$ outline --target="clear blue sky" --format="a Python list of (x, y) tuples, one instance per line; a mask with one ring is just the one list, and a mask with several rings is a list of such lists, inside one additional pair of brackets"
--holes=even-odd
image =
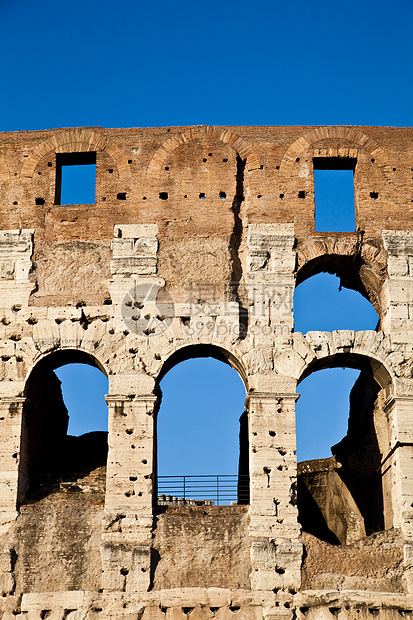
[[(329, 0), (284, 2), (270, 0), (254, 3), (244, 0), (202, 3), (190, 1), (159, 2), (87, 0), (66, 2), (43, 0), (0, 0), (0, 50), (2, 61), (0, 109), (0, 131), (79, 126), (129, 127), (203, 124), (270, 125), (341, 124), (406, 126), (412, 124), (413, 0), (333, 2)], [(354, 371), (335, 370), (331, 375), (339, 376), (337, 384), (324, 378), (325, 371), (313, 374), (300, 385), (302, 396), (298, 405), (299, 458), (328, 455), (328, 448), (345, 432), (349, 385), (354, 381)], [(336, 310), (321, 309), (321, 300), (330, 298), (330, 293), (316, 289), (307, 291), (308, 281), (299, 286), (295, 297), (297, 330), (342, 328)], [(217, 421), (237, 419), (243, 408), (244, 389), (235, 375), (233, 410), (220, 412), (213, 398), (220, 392), (214, 385), (212, 370), (193, 366), (190, 384), (197, 391), (196, 380), (208, 378), (208, 389), (195, 409), (184, 414), (197, 420), (215, 413)], [(347, 292), (338, 293), (342, 320), (353, 319), (347, 327), (375, 329), (376, 318), (357, 306), (350, 311), (343, 300)], [(183, 389), (170, 387), (171, 379), (184, 371), (178, 366), (163, 379), (164, 401), (170, 398), (174, 411), (160, 410), (165, 419), (182, 412)], [(236, 468), (236, 437), (232, 447), (210, 453), (209, 469), (231, 474)], [(98, 386), (102, 395), (107, 390), (104, 377), (101, 385), (88, 379), (85, 389), (90, 398), (80, 418), (91, 423), (88, 428), (98, 428), (104, 418), (104, 401), (97, 420), (92, 418), (96, 402), (91, 390)], [(180, 464), (160, 457), (162, 473), (189, 466), (188, 441)], [(196, 448), (200, 461), (191, 464), (189, 473), (197, 473), (205, 464), (205, 455)], [(319, 398), (330, 394), (332, 400), (320, 403)], [(198, 436), (203, 439), (205, 428), (198, 426)], [(177, 441), (164, 431), (170, 445)], [(332, 430), (320, 437), (320, 428)], [(79, 379), (75, 379), (76, 391), (80, 393)], [(82, 432), (79, 422), (72, 432)], [(229, 384), (217, 399), (222, 401)], [(181, 420), (175, 427), (189, 426)], [(331, 279), (321, 278), (324, 287)], [(339, 324), (329, 323), (334, 315)], [(341, 414), (336, 406), (341, 399)]]
[(73, 0), (69, 2), (50, 0), (0, 0), (0, 45), (2, 64), (1, 130), (38, 129), (67, 126), (96, 126), (113, 127), (205, 124), (264, 125), (321, 124), (410, 125), (412, 92), (412, 37), (413, 5), (411, 0), (349, 0), (345, 2), (295, 0), (291, 1), (263, 0), (258, 3), (242, 0), (196, 2), (187, 0), (143, 2), (139, 0)]

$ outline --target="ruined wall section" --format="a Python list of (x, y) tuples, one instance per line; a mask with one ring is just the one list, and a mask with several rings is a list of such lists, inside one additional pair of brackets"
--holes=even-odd
[[(407, 229), (411, 224), (406, 206), (412, 201), (411, 129), (373, 128), (246, 127), (206, 128), (183, 128), (111, 130), (102, 128), (55, 130), (0, 135), (0, 149), (3, 163), (0, 184), (2, 229), (36, 228), (33, 281), (37, 282), (37, 291), (30, 302), (37, 305), (67, 303), (76, 304), (81, 296), (81, 274), (87, 267), (85, 256), (93, 257), (95, 280), (90, 283), (87, 302), (102, 304), (107, 295), (108, 279), (107, 260), (114, 223), (157, 223), (160, 231), (159, 270), (174, 289), (181, 278), (208, 273), (215, 281), (237, 279), (245, 262), (245, 230), (249, 222), (261, 223), (293, 222), (299, 246), (309, 235), (314, 236), (314, 196), (312, 160), (314, 156), (357, 157), (355, 184), (356, 206), (356, 223), (364, 232), (364, 241), (382, 248), (381, 229)], [(56, 155), (65, 152), (96, 152), (96, 200), (94, 205), (55, 205)], [(71, 291), (62, 292), (59, 285), (62, 267), (75, 270)], [(198, 263), (194, 266), (190, 258), (196, 238), (199, 249)], [(181, 251), (183, 265), (178, 268), (173, 258), (175, 250)]]
[[(408, 615), (413, 603), (413, 477), (411, 433), (412, 381), (410, 243), (412, 184), (411, 129), (335, 127), (186, 127), (157, 129), (70, 129), (0, 135), (0, 263), (0, 372), (0, 532), (3, 538), (1, 610), (5, 619), (23, 614), (29, 618), (137, 617), (146, 620), (257, 619), (310, 620), (339, 614), (342, 620), (374, 616), (384, 619)], [(386, 472), (385, 507), (388, 531), (374, 539), (346, 544), (339, 552), (302, 535), (298, 520), (295, 415), (298, 381), (315, 370), (343, 364), (365, 370), (380, 389), (376, 413), (381, 443), (392, 448), (380, 466)], [(238, 371), (246, 386), (249, 424), (250, 506), (221, 510), (156, 510), (156, 417), (160, 376), (173, 362), (202, 352), (227, 360)], [(96, 504), (80, 483), (77, 508), (68, 504), (66, 494), (34, 502), (35, 506), (19, 507), (19, 488), (27, 461), (27, 443), (22, 429), (30, 373), (52, 354), (95, 364), (108, 375), (109, 449), (105, 481)], [(293, 292), (297, 282), (323, 269), (333, 271), (372, 300), (380, 315), (382, 331), (293, 332)], [(357, 158), (355, 181), (357, 233), (314, 232), (313, 157)], [(96, 153), (96, 200), (94, 205), (55, 205), (58, 158), (63, 153)], [(137, 291), (156, 290), (156, 296), (135, 297)], [(364, 569), (350, 565), (362, 556)], [(320, 561), (329, 569), (321, 574)], [(341, 489), (344, 502), (348, 487)]]
[(158, 513), (155, 520), (154, 537), (154, 548), (159, 558), (154, 571), (154, 590), (191, 587), (220, 588), (223, 584), (232, 589), (250, 589), (249, 575), (251, 571), (249, 541), (246, 535), (248, 520), (248, 511), (246, 507), (223, 506), (219, 507), (194, 507), (170, 508)]

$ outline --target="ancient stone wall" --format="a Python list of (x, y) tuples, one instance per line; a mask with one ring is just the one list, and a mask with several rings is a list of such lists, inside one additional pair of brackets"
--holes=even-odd
[[(201, 127), (142, 129), (86, 128), (0, 134), (0, 558), (1, 618), (137, 618), (145, 620), (297, 619), (410, 618), (413, 610), (413, 324), (413, 211), (413, 130), (409, 128), (359, 127)], [(159, 381), (175, 363), (198, 356), (212, 356), (228, 363), (239, 372), (247, 391), (242, 466), (249, 476), (249, 504), (236, 506), (158, 506), (156, 498), (156, 419), (159, 406)], [(363, 371), (352, 393), (349, 433), (335, 448), (335, 461), (301, 466), (298, 486), (294, 411), (301, 380), (316, 370), (341, 365)], [(321, 271), (339, 274), (342, 283), (362, 293), (374, 306), (381, 320), (376, 331), (295, 332), (292, 297), (296, 284)], [(72, 361), (98, 366), (108, 377), (108, 439), (97, 433), (75, 441), (65, 436), (67, 418), (53, 370)], [(354, 169), (355, 229), (350, 232), (318, 232), (315, 227), (314, 168), (321, 167)], [(96, 163), (95, 203), (62, 205), (61, 180), (66, 165)], [(312, 525), (306, 505), (315, 510), (334, 540)]]

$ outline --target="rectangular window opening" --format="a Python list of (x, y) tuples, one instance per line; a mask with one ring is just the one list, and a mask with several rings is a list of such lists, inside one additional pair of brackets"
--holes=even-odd
[(355, 158), (320, 157), (313, 159), (314, 169), (315, 203), (315, 232), (355, 232), (356, 228), (355, 215), (354, 186), (354, 173), (357, 161)]
[(90, 204), (95, 204), (96, 164), (96, 152), (78, 152), (74, 153), (60, 153), (56, 155), (56, 180), (55, 203), (57, 205)]

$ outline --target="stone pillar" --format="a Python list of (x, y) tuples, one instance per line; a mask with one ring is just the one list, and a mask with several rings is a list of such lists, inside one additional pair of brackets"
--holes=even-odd
[(388, 272), (388, 278), (383, 286), (381, 296), (381, 306), (387, 310), (381, 321), (382, 330), (391, 336), (393, 343), (407, 344), (412, 345), (413, 339), (413, 233), (409, 231), (382, 231), (384, 246), (388, 254), (387, 268)]
[(30, 294), (34, 288), (34, 282), (29, 282), (29, 274), (32, 267), (31, 257), (33, 250), (33, 237), (35, 229), (17, 229), (13, 230), (0, 230), (0, 307), (3, 309), (9, 309), (16, 306), (23, 308), (27, 307)]
[(413, 396), (392, 396), (387, 397), (384, 408), (389, 421), (390, 451), (388, 455), (384, 455), (381, 467), (382, 473), (386, 471), (390, 474), (391, 501), (393, 510), (393, 524), (386, 523), (386, 527), (401, 527), (406, 537), (413, 540), (413, 444), (411, 431), (413, 420)]
[(389, 419), (390, 451), (388, 455), (384, 455), (384, 459), (381, 466), (382, 474), (389, 476), (390, 497), (393, 515), (393, 523), (385, 526), (401, 527), (406, 543), (404, 549), (405, 571), (405, 577), (409, 593), (413, 591), (413, 444), (412, 437), (413, 407), (413, 396), (389, 396), (385, 403), (385, 410)]
[(28, 483), (27, 458), (27, 451), (22, 440), (23, 408), (26, 398), (18, 396), (0, 397), (0, 525), (0, 534), (7, 530), (8, 524), (16, 518), (18, 501), (27, 489)]
[(289, 344), (293, 327), (293, 296), (295, 284), (295, 271), (296, 255), (294, 249), (295, 240), (294, 233), (294, 224), (278, 224), (249, 224), (247, 241), (248, 251), (245, 281), (249, 299), (249, 331), (254, 337), (255, 346), (263, 346), (271, 344), (275, 340), (280, 343)]
[(103, 588), (111, 590), (138, 591), (147, 591), (150, 585), (150, 569), (152, 526), (152, 514), (155, 472), (154, 455), (154, 414), (157, 398), (152, 394), (134, 394), (128, 395), (110, 395), (106, 397), (109, 410), (109, 444), (102, 552), (103, 572)]
[(296, 477), (297, 473), (295, 423), (295, 405), (298, 395), (294, 393), (286, 394), (251, 392), (249, 398), (250, 442), (250, 514), (251, 558), (252, 562), (251, 585), (253, 590), (277, 591), (278, 590), (299, 589), (301, 576), (302, 546), (298, 541), (300, 530), (297, 519)]

